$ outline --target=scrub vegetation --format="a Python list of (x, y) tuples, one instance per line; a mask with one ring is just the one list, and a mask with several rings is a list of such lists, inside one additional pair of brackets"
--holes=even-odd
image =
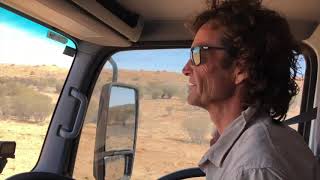
[(41, 93), (40, 91), (48, 88), (49, 86), (45, 87), (43, 84), (47, 83), (47, 81), (43, 82), (41, 80), (35, 81), (27, 79), (7, 78), (1, 78), (0, 81), (0, 119), (13, 119), (21, 121), (34, 122), (40, 122), (45, 120), (52, 111), (53, 107), (52, 101), (50, 97), (46, 95)]
[(5, 85), (0, 84), (0, 90), (1, 88), (0, 97), (0, 101), (2, 102), (0, 105), (0, 119), (6, 119), (10, 118), (30, 122), (39, 122), (44, 121), (47, 116), (49, 115), (52, 110), (51, 98), (36, 91), (28, 86), (17, 83), (9, 83)]
[(128, 124), (134, 124), (135, 114), (135, 108), (134, 104), (127, 104), (125, 105), (115, 106), (110, 108), (108, 114), (110, 121), (107, 122), (109, 126), (110, 125), (122, 125), (124, 126)]

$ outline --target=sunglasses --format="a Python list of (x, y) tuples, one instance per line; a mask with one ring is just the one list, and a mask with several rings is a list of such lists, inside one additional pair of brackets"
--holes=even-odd
[(190, 57), (191, 61), (193, 65), (197, 66), (201, 64), (201, 57), (202, 51), (207, 50), (211, 50), (209, 49), (216, 50), (223, 50), (227, 49), (223, 47), (218, 47), (210, 46), (212, 47), (206, 46), (196, 46), (191, 48)]

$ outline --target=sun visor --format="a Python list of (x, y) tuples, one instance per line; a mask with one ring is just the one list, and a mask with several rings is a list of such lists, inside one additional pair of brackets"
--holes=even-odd
[[(77, 5), (70, 1), (58, 0), (43, 0), (21, 1), (4, 0), (0, 0), (0, 2), (36, 19), (56, 28), (61, 30), (70, 35), (81, 40), (87, 41), (93, 43), (105, 46), (114, 46), (127, 47), (132, 44), (128, 39), (132, 39), (136, 40), (138, 36), (127, 37), (130, 33), (135, 34), (135, 30), (123, 30), (129, 32), (126, 34), (121, 31), (117, 32), (117, 29), (125, 29), (119, 20), (116, 22), (117, 20), (110, 18), (110, 19), (115, 25), (114, 26), (119, 28), (109, 27), (112, 25), (102, 22)], [(96, 2), (94, 1), (88, 0), (89, 4)]]
[(101, 21), (109, 26), (129, 39), (130, 41), (135, 42), (139, 40), (143, 27), (143, 22), (142, 17), (137, 14), (126, 9), (119, 4), (115, 1), (111, 0), (71, 0), (76, 4), (97, 18)]

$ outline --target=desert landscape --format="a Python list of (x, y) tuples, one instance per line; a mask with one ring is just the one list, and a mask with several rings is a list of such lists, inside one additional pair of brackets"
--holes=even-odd
[[(160, 71), (141, 71), (120, 70), (118, 82), (136, 85), (140, 90), (140, 103), (138, 133), (132, 180), (156, 179), (168, 173), (185, 168), (195, 167), (203, 154), (209, 147), (210, 132), (213, 128), (207, 113), (200, 109), (186, 104), (186, 91), (187, 79), (179, 73)], [(50, 120), (61, 89), (68, 70), (54, 66), (44, 66), (0, 65), (0, 96), (2, 104), (0, 106), (0, 140), (5, 141), (16, 141), (16, 159), (9, 159), (4, 171), (0, 175), (0, 179), (4, 179), (18, 173), (29, 171), (34, 167), (38, 159)], [(105, 69), (101, 74), (98, 80), (92, 96), (82, 132), (73, 177), (80, 180), (94, 179), (93, 174), (93, 163), (94, 143), (99, 99), (101, 87), (112, 80), (110, 70)], [(299, 94), (293, 103), (288, 117), (298, 114), (301, 98)], [(299, 80), (297, 84), (302, 85), (304, 80)]]

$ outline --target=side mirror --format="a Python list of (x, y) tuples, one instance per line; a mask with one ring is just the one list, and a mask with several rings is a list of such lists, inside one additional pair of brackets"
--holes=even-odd
[(4, 169), (7, 162), (7, 158), (15, 158), (16, 141), (15, 143), (15, 141), (0, 141), (0, 173), (2, 173), (3, 169)]
[(99, 107), (96, 135), (94, 159), (94, 175), (97, 180), (102, 180), (106, 179), (110, 180), (115, 179), (130, 179), (132, 172), (133, 162), (135, 153), (138, 119), (138, 106), (139, 102), (138, 91), (137, 89), (128, 85), (117, 83), (109, 83), (111, 84), (104, 85), (101, 92)]

